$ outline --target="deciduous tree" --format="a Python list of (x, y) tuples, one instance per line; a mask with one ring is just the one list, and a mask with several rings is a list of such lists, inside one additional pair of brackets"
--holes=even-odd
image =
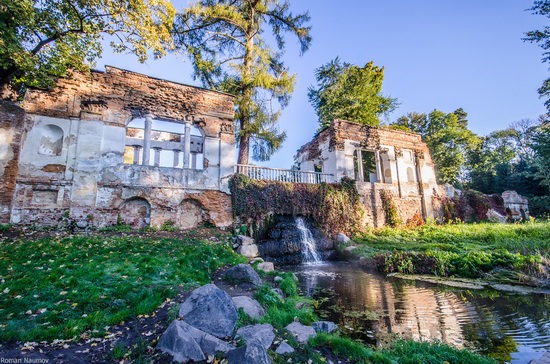
[[(550, 60), (550, 27), (546, 25), (543, 29), (530, 31), (526, 33), (525, 41), (536, 43), (543, 49), (543, 53), (542, 62), (548, 63)], [(536, 0), (530, 10), (534, 13), (532, 14), (541, 15), (550, 18), (550, 0)], [(538, 90), (540, 97), (548, 98), (546, 99), (545, 106), (550, 113), (550, 77), (544, 81), (542, 85)]]
[(87, 69), (102, 52), (100, 41), (105, 34), (113, 35), (112, 47), (119, 52), (129, 51), (135, 54), (140, 61), (146, 61), (149, 49), (159, 56), (165, 53), (166, 44), (170, 42), (170, 30), (175, 12), (169, 0), (0, 0), (0, 86), (4, 88), (11, 83), (25, 84), (33, 86), (46, 86), (50, 84), (53, 76), (63, 75), (68, 68)]
[(315, 70), (317, 87), (310, 86), (308, 94), (309, 100), (318, 115), (320, 125), (319, 130), (326, 128), (334, 119), (342, 119), (368, 125), (376, 126), (380, 124), (379, 116), (387, 115), (394, 110), (398, 104), (396, 99), (382, 95), (381, 91), (384, 74), (384, 68), (377, 67), (371, 62), (367, 63), (363, 68), (343, 62), (339, 58), (335, 59)]
[[(310, 27), (306, 25), (310, 19), (308, 12), (296, 15), (290, 11), (290, 1), (268, 0), (198, 0), (176, 17), (175, 28), (175, 42), (177, 47), (188, 55), (194, 67), (194, 75), (207, 87), (231, 93), (236, 95), (236, 111), (235, 116), (239, 146), (238, 164), (248, 164), (250, 146), (255, 160), (266, 160), (280, 147), (286, 136), (285, 132), (280, 132), (277, 125), (280, 109), (287, 105), (295, 83), (295, 76), (289, 73), (281, 58), (285, 48), (285, 32), (297, 37), (302, 54), (308, 49), (311, 40)], [(276, 45), (272, 47), (266, 32), (270, 32)]]
[(454, 112), (447, 114), (441, 111), (435, 110), (428, 115), (414, 112), (399, 118), (394, 125), (407, 127), (410, 131), (421, 134), (429, 148), (436, 168), (436, 176), (439, 183), (443, 183), (458, 184), (465, 164), (467, 151), (472, 147), (476, 140), (476, 135), (467, 128), (467, 115), (461, 108)]

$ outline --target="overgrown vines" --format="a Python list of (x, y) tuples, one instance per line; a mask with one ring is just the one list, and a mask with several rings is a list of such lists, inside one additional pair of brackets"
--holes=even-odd
[(385, 216), (386, 225), (393, 227), (400, 225), (401, 221), (400, 221), (396, 204), (394, 200), (391, 192), (386, 190), (380, 190), (380, 195)]
[(349, 235), (353, 234), (361, 228), (364, 211), (355, 185), (355, 181), (347, 178), (342, 179), (340, 183), (329, 184), (325, 183), (317, 184), (306, 184), (275, 181), (259, 181), (251, 179), (241, 174), (236, 174), (230, 179), (229, 184), (232, 195), (233, 212), (246, 223), (259, 223), (271, 214), (299, 215), (312, 217), (321, 229), (328, 235), (333, 235), (342, 232)]

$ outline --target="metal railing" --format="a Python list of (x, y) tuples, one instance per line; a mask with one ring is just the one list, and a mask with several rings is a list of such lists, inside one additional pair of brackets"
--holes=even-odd
[(272, 168), (248, 165), (242, 165), (238, 164), (236, 167), (236, 173), (242, 174), (252, 179), (259, 180), (277, 181), (299, 183), (308, 183), (313, 184), (325, 182), (326, 183), (330, 183), (334, 182), (334, 175), (315, 172), (309, 172), (297, 170)]

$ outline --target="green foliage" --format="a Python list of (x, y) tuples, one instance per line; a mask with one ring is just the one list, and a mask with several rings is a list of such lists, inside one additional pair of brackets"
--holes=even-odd
[(532, 284), (538, 284), (550, 278), (545, 270), (545, 266), (550, 258), (550, 222), (541, 223), (535, 222), (527, 224), (492, 224), (426, 225), (416, 228), (407, 228), (396, 229), (386, 228), (363, 233), (356, 236), (354, 240), (361, 245), (353, 252), (376, 261), (378, 269), (387, 273), (396, 272), (407, 274), (430, 274), (438, 276), (455, 276), (473, 278), (487, 277), (497, 280), (504, 278), (509, 282)]
[(174, 14), (174, 10), (170, 2), (165, 0), (146, 1), (142, 0), (87, 0), (77, 1), (55, 0), (0, 0), (0, 87), (11, 82), (31, 86), (51, 86), (54, 76), (63, 76), (69, 68), (86, 70), (101, 53), (101, 41), (105, 34), (114, 35), (111, 47), (118, 52), (133, 52), (142, 63), (148, 58), (148, 51), (152, 49), (156, 57), (164, 54), (164, 47), (170, 44), (170, 31)]
[(175, 226), (175, 222), (172, 220), (165, 220), (161, 225), (160, 230), (163, 231), (172, 232), (177, 231), (179, 230), (177, 226)]
[(348, 63), (342, 63), (338, 57), (315, 70), (318, 87), (309, 86), (308, 97), (318, 116), (320, 125), (319, 130), (326, 128), (334, 119), (342, 119), (376, 127), (380, 124), (379, 117), (391, 113), (397, 106), (397, 100), (383, 96), (381, 92), (384, 75), (384, 67), (380, 68), (369, 62), (363, 67), (354, 66)]
[(235, 254), (229, 247), (193, 238), (177, 239), (162, 239), (146, 237), (91, 237), (76, 236), (68, 238), (50, 238), (37, 241), (11, 241), (0, 244), (0, 306), (4, 308), (0, 312), (0, 341), (35, 341), (74, 338), (88, 330), (99, 330), (99, 334), (104, 333), (106, 326), (115, 325), (138, 315), (151, 313), (166, 299), (176, 295), (180, 286), (191, 287), (209, 282), (211, 273), (223, 265), (241, 263), (243, 258)]
[(428, 115), (413, 112), (399, 118), (393, 125), (406, 127), (411, 131), (421, 134), (424, 140), (428, 146), (435, 165), (437, 179), (439, 183), (459, 184), (461, 171), (466, 161), (465, 154), (477, 140), (475, 135), (467, 128), (467, 115), (462, 109), (458, 109), (452, 113), (446, 114), (442, 111), (434, 110)]
[(380, 195), (385, 216), (385, 221), (387, 226), (394, 227), (398, 226), (401, 222), (399, 218), (398, 213), (397, 207), (393, 199), (393, 196), (391, 192), (386, 190), (380, 190)]
[(466, 350), (460, 350), (444, 344), (399, 340), (392, 343), (389, 348), (374, 350), (367, 348), (361, 343), (341, 336), (337, 334), (331, 334), (321, 333), (309, 340), (309, 345), (315, 348), (329, 347), (336, 355), (349, 359), (352, 363), (384, 363), (391, 364), (396, 363), (419, 364), (432, 363), (437, 364), (441, 363), (458, 364), (466, 363), (479, 364), (492, 364), (496, 363), (493, 359), (484, 357)]
[(9, 224), (0, 224), (0, 232), (5, 232), (10, 230), (11, 229), (11, 225)]
[[(550, 33), (547, 27), (541, 30), (535, 30), (526, 32), (526, 37), (522, 40), (537, 43), (544, 50), (542, 60), (543, 63), (548, 63), (550, 60)], [(528, 9), (535, 15), (540, 15), (550, 18), (550, 0), (535, 0), (532, 8)], [(538, 92), (541, 98), (543, 97), (548, 98), (550, 95), (550, 79), (546, 79), (541, 87), (539, 88)], [(547, 110), (550, 111), (550, 98), (545, 103)]]
[(361, 228), (362, 218), (364, 212), (354, 181), (350, 179), (343, 179), (340, 183), (330, 184), (325, 183), (317, 184), (305, 184), (274, 181), (261, 181), (253, 180), (241, 174), (235, 174), (228, 183), (232, 194), (232, 203), (234, 213), (250, 223), (260, 223), (267, 216), (272, 213), (279, 214), (309, 216), (315, 220), (319, 227), (329, 234), (340, 232), (351, 235)]
[[(252, 2), (241, 0), (222, 2), (215, 0), (198, 0), (177, 16), (174, 28), (174, 35), (177, 48), (188, 55), (194, 67), (194, 75), (207, 87), (230, 93), (236, 96), (236, 110), (235, 117), (239, 141), (238, 164), (248, 164), (250, 146), (255, 160), (266, 160), (279, 148), (286, 137), (286, 133), (278, 131), (277, 122), (280, 111), (274, 111), (274, 101), (278, 102), (281, 108), (287, 105), (295, 83), (295, 76), (290, 73), (281, 60), (285, 47), (284, 33), (290, 33), (299, 39), (301, 54), (308, 49), (311, 40), (309, 27), (305, 25), (311, 20), (307, 13), (295, 15), (290, 10), (290, 1), (280, 1), (262, 0)], [(269, 43), (265, 34), (269, 30), (276, 43), (276, 50)]]

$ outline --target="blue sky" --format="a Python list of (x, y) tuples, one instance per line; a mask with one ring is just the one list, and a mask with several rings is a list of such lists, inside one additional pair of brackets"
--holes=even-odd
[[(299, 147), (311, 139), (317, 127), (316, 116), (307, 99), (307, 87), (315, 82), (314, 69), (338, 56), (344, 61), (362, 66), (370, 61), (385, 68), (384, 93), (398, 99), (401, 105), (390, 117), (390, 122), (411, 111), (429, 112), (435, 108), (450, 113), (461, 106), (469, 115), (469, 126), (476, 134), (485, 135), (492, 131), (505, 128), (512, 122), (527, 118), (535, 118), (546, 111), (536, 91), (548, 74), (548, 67), (540, 62), (542, 50), (538, 46), (521, 41), (526, 31), (541, 28), (547, 23), (545, 17), (534, 15), (525, 10), (532, 6), (532, 0), (376, 0), (342, 0), (338, 2), (325, 0), (301, 0), (292, 2), (292, 12), (310, 11), (313, 41), (308, 52), (299, 58), (298, 46), (294, 39), (289, 37), (285, 61), (291, 72), (297, 73), (297, 82), (291, 103), (283, 112), (280, 121), (281, 128), (287, 131), (288, 137), (281, 150), (272, 157), (271, 161), (260, 164), (287, 169), (292, 165), (292, 157)], [(174, 81), (195, 85), (200, 85), (191, 78), (191, 66), (184, 56), (171, 56), (141, 64), (129, 55), (112, 54), (107, 48), (104, 57), (97, 62), (97, 68), (102, 69), (106, 64)]]

